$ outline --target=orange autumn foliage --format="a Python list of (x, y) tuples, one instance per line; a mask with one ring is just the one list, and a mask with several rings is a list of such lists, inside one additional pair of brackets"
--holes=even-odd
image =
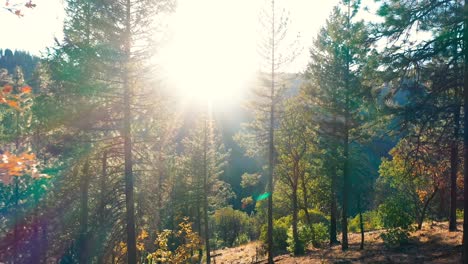
[(24, 7), (28, 9), (31, 9), (36, 7), (36, 3), (35, 5), (32, 0), (26, 1), (14, 1), (6, 0), (4, 5), (4, 9), (13, 14), (19, 17), (23, 17), (24, 15), (22, 11)]
[(31, 87), (26, 85), (22, 87), (18, 90), (21, 92), (17, 94), (13, 94), (13, 86), (11, 85), (4, 85), (2, 89), (0, 91), (0, 104), (5, 104), (17, 110), (22, 110), (20, 106), (20, 103), (25, 100), (25, 95), (26, 95), (32, 92), (32, 88)]
[(0, 155), (0, 180), (3, 184), (7, 185), (11, 183), (14, 177), (18, 177), (27, 174), (31, 175), (32, 178), (47, 177), (47, 175), (39, 173), (37, 167), (38, 163), (34, 154), (27, 153), (23, 153), (17, 156), (8, 152), (6, 152)]

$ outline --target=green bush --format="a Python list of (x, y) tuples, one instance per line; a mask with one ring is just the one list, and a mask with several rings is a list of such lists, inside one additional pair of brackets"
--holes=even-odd
[[(291, 224), (291, 217), (287, 216), (286, 217), (282, 217), (273, 221), (273, 250), (279, 252), (284, 251), (288, 248), (287, 247), (288, 230)], [(261, 241), (266, 245), (267, 239), (267, 226), (266, 224), (262, 226), (260, 237)]]
[(414, 204), (402, 195), (392, 197), (388, 198), (384, 203), (379, 206), (379, 214), (384, 228), (401, 228), (406, 229), (413, 223), (415, 218), (412, 214), (413, 210), (412, 205)]
[(243, 233), (239, 235), (236, 239), (234, 243), (234, 245), (242, 245), (248, 243), (250, 240), (249, 235), (245, 233)]
[[(312, 224), (317, 223), (324, 223), (325, 225), (329, 225), (329, 217), (320, 211), (315, 209), (308, 209), (309, 216)], [(299, 221), (304, 222), (302, 223), (307, 223), (307, 218), (304, 210), (300, 210), (298, 214)]]
[[(383, 228), (382, 220), (380, 215), (378, 211), (367, 211), (369, 212), (365, 212), (361, 215), (363, 216), (364, 228), (365, 231), (369, 231), (378, 230)], [(354, 232), (356, 233), (361, 231), (360, 228), (360, 223), (359, 214), (353, 218), (349, 220), (348, 225), (348, 229), (350, 232)]]
[(215, 229), (216, 234), (219, 240), (220, 246), (226, 246), (230, 247), (246, 243), (251, 239), (249, 239), (250, 229), (254, 229), (250, 218), (245, 212), (239, 211), (229, 207), (216, 210), (213, 216), (214, 223), (216, 228)]
[(288, 233), (287, 243), (288, 245), (287, 250), (291, 253), (298, 252), (302, 253), (306, 250), (309, 245), (313, 245), (315, 247), (321, 247), (327, 242), (328, 238), (328, 226), (323, 223), (315, 223), (308, 227), (305, 223), (299, 222), (298, 225), (299, 244), (302, 248), (298, 251), (295, 251), (293, 240), (292, 231), (292, 226), (289, 228)]
[(462, 209), (457, 209), (456, 212), (456, 219), (463, 219), (464, 217), (464, 213)]
[(307, 238), (310, 237), (310, 233), (311, 233), (310, 227), (306, 227), (308, 226), (302, 224), (302, 222), (298, 222), (298, 229), (299, 249), (296, 250), (293, 237), (293, 231), (292, 224), (288, 230), (287, 235), (287, 251), (292, 254), (297, 255), (303, 254), (305, 251), (307, 244)]
[(408, 200), (408, 198), (402, 195), (399, 195), (388, 198), (383, 204), (379, 205), (379, 214), (382, 220), (383, 227), (388, 229), (387, 231), (381, 234), (381, 239), (382, 238), (386, 246), (393, 247), (403, 245), (408, 243), (411, 229), (411, 225), (414, 221), (414, 216), (410, 213), (414, 211), (413, 210), (411, 201)]
[(328, 231), (328, 226), (323, 223), (314, 223), (316, 224), (312, 224), (312, 229), (310, 243), (315, 247), (320, 247), (324, 245), (324, 244), (328, 239), (329, 229)]
[(388, 247), (396, 247), (407, 244), (409, 241), (409, 235), (410, 237), (409, 229), (399, 228), (392, 228), (390, 229), (389, 229), (385, 232), (380, 235), (380, 236), (384, 242), (384, 244)]

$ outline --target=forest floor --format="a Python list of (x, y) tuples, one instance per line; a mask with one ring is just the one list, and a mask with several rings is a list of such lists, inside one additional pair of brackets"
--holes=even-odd
[[(457, 223), (459, 231), (455, 232), (448, 232), (448, 222), (425, 222), (422, 229), (411, 233), (410, 242), (406, 245), (396, 248), (389, 248), (385, 247), (379, 235), (384, 231), (373, 231), (365, 233), (365, 250), (359, 250), (360, 238), (360, 234), (356, 233), (349, 234), (349, 238), (350, 246), (348, 251), (342, 252), (340, 245), (318, 249), (314, 248), (309, 250), (306, 255), (298, 257), (293, 257), (287, 254), (281, 255), (275, 257), (275, 263), (287, 264), (326, 263), (426, 263), (460, 263), (461, 256), (462, 228), (461, 222)], [(260, 246), (259, 242), (254, 242), (234, 248), (226, 248), (212, 253), (216, 256), (213, 263), (220, 264), (231, 264), (266, 263), (265, 256), (258, 257), (258, 253)]]

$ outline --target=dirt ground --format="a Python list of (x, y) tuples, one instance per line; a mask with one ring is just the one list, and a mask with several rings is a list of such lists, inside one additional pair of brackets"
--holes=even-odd
[[(275, 257), (275, 263), (288, 264), (325, 263), (404, 263), (410, 264), (423, 263), (460, 263), (461, 255), (461, 251), (462, 231), (448, 232), (448, 222), (424, 223), (422, 231), (411, 232), (411, 240), (409, 244), (398, 248), (389, 249), (385, 247), (380, 237), (381, 231), (366, 232), (365, 237), (366, 242), (364, 250), (359, 250), (360, 234), (350, 234), (349, 239), (350, 245), (349, 250), (343, 252), (340, 246), (327, 247), (319, 249), (310, 249), (305, 256), (293, 257), (289, 255), (280, 255)], [(235, 264), (266, 263), (265, 256), (260, 255), (260, 245), (257, 241), (248, 244), (234, 248), (229, 248), (216, 251), (212, 253), (215, 257), (213, 263), (220, 264)], [(458, 222), (458, 229), (462, 230), (461, 222)]]

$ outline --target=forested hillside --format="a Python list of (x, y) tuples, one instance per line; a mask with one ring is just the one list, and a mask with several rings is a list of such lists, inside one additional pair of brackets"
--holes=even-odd
[[(300, 47), (300, 34), (294, 31), (294, 18), (288, 11), (293, 2), (269, 0), (246, 4), (255, 11), (256, 35), (252, 37), (259, 58), (251, 61), (237, 61), (250, 39), (239, 39), (235, 50), (212, 44), (231, 34), (238, 34), (240, 21), (230, 21), (220, 32), (202, 31), (222, 20), (221, 4), (207, 1), (214, 8), (191, 18), (183, 7), (189, 2), (170, 0), (65, 0), (63, 38), (56, 39), (40, 58), (12, 47), (0, 51), (0, 263), (21, 263), (233, 263), (468, 263), (468, 217), (464, 213), (468, 206), (468, 131), (468, 1), (448, 1), (339, 0), (316, 34), (310, 47)], [(1, 4), (0, 15), (21, 19), (34, 13), (36, 2), (11, 0)], [(171, 26), (182, 13), (193, 26), (178, 44), (180, 24)], [(310, 60), (302, 72), (292, 72), (292, 66), (304, 50)], [(226, 1), (229, 11), (238, 4)]]

